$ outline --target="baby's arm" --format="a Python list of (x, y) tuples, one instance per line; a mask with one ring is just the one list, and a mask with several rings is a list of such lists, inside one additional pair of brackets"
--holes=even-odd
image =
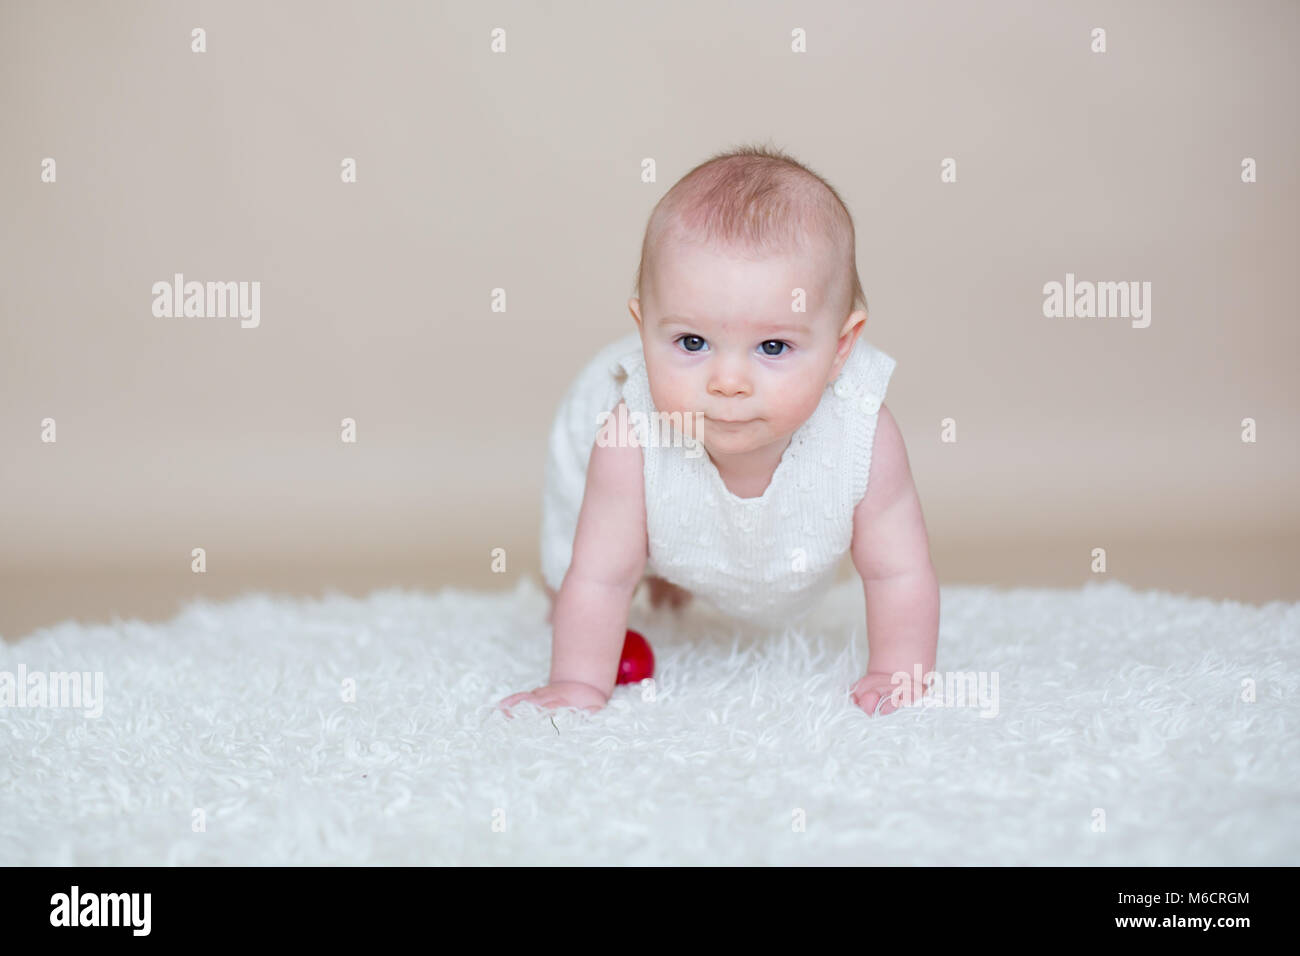
[(631, 601), (643, 575), (648, 556), (642, 451), (637, 444), (603, 446), (594, 442), (588, 466), (583, 501), (578, 519), (571, 561), (557, 596), (553, 613), (553, 649), (548, 685), (505, 698), (498, 705), (507, 710), (519, 701), (528, 700), (542, 707), (571, 706), (597, 711), (606, 704), (615, 687)]
[(929, 550), (928, 537), (901, 433), (885, 405), (879, 409), (867, 492), (855, 510), (851, 554), (864, 583), (869, 651), (868, 672), (851, 690), (855, 702), (870, 714), (874, 714), (878, 704), (883, 715), (897, 709), (899, 697), (888, 699), (903, 686), (892, 678), (900, 671), (908, 675), (912, 701), (917, 701), (925, 690), (912, 679), (917, 664), (922, 678), (934, 668), (938, 639), (939, 589)]

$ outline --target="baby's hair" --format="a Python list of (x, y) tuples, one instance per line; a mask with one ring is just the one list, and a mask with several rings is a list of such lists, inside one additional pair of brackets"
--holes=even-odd
[(853, 218), (837, 191), (822, 177), (780, 149), (750, 144), (717, 154), (690, 170), (662, 197), (649, 216), (634, 284), (635, 295), (641, 298), (643, 276), (647, 275), (656, 251), (665, 239), (689, 240), (761, 257), (807, 246), (821, 237), (846, 254), (852, 292), (850, 308), (868, 308), (856, 264)]

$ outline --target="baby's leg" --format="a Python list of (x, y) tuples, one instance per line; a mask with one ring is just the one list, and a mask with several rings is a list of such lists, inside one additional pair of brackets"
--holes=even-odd
[(691, 592), (663, 579), (656, 576), (648, 576), (646, 580), (649, 590), (649, 599), (652, 607), (657, 608), (667, 605), (676, 611), (688, 604), (692, 598)]

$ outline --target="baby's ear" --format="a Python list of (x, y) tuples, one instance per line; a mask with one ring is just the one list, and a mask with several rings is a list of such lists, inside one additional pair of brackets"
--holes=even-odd
[(846, 355), (852, 348), (865, 325), (868, 313), (864, 310), (856, 310), (847, 317), (841, 329), (841, 346), (845, 337), (848, 336), (848, 344), (844, 351)]
[(845, 321), (837, 346), (836, 354), (831, 376), (832, 380), (839, 374), (853, 350), (865, 324), (866, 315), (864, 311), (859, 310), (851, 314)]

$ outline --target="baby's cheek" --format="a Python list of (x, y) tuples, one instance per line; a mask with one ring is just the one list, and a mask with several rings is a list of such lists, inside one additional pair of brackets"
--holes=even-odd
[(811, 417), (820, 403), (821, 392), (799, 392), (791, 391), (785, 393), (782, 408), (782, 416), (786, 425), (796, 428)]
[(667, 413), (677, 412), (686, 413), (699, 410), (692, 404), (691, 391), (687, 384), (670, 377), (661, 377), (659, 381), (650, 383), (651, 397), (655, 407), (659, 411)]

